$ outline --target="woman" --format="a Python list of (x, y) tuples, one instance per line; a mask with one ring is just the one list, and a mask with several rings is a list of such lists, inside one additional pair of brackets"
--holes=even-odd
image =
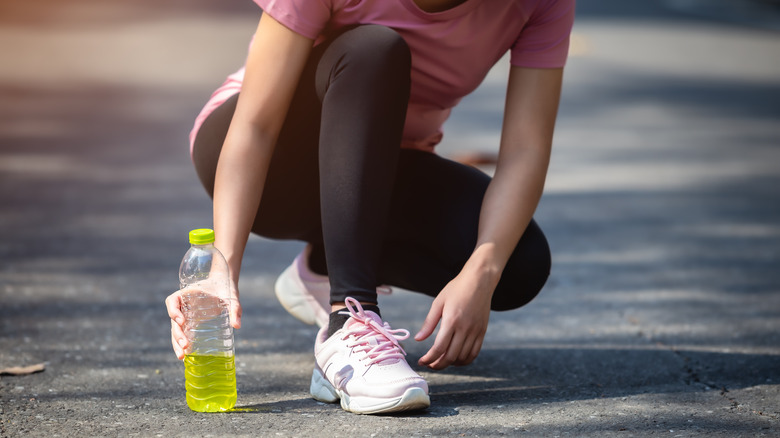
[[(284, 307), (299, 319), (323, 326), (316, 338), (311, 394), (320, 401), (340, 401), (344, 409), (360, 413), (381, 413), (428, 407), (428, 384), (408, 366), (398, 341), (409, 336), (407, 330), (394, 330), (381, 319), (376, 297), (378, 284), (394, 285), (436, 297), (415, 339), (422, 342), (441, 324), (432, 347), (417, 363), (435, 369), (473, 362), (480, 350), (491, 310), (518, 309), (540, 291), (549, 273), (550, 256), (545, 237), (532, 218), (544, 187), (575, 0), (255, 0), (264, 10), (243, 70), (231, 76), (200, 114), (192, 135), (192, 157), (199, 176), (213, 199), (216, 245), (228, 259), (235, 302), (230, 319), (239, 329), (241, 314), (237, 288), (243, 252), (250, 231), (271, 238), (298, 239), (309, 244), (277, 281), (276, 292)], [(512, 54), (498, 162), (494, 178), (433, 153), (442, 136), (441, 126), (459, 100), (478, 86), (488, 71), (507, 50)], [(173, 349), (180, 359), (187, 347), (178, 291), (165, 300), (172, 320)]]

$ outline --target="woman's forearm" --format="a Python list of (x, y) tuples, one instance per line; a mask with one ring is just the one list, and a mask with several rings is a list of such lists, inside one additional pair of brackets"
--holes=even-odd
[(480, 214), (478, 240), (474, 251), (466, 266), (487, 277), (490, 284), (495, 287), (508, 260), (532, 218), (542, 194), (550, 158), (553, 133), (561, 87), (562, 69), (537, 69), (512, 67), (509, 79), (500, 150), (496, 172), (486, 192)]
[(502, 158), (493, 179), (486, 192), (481, 209), (477, 244), (467, 266), (488, 277), (494, 288), (497, 284), (504, 267), (533, 216), (542, 193), (549, 159), (549, 149), (540, 148), (516, 152), (518, 156), (510, 158)]
[(233, 123), (227, 136), (220, 156), (215, 179), (213, 215), (217, 247), (228, 260), (232, 281), (238, 282), (244, 250), (257, 213), (273, 149), (274, 139), (247, 125)]

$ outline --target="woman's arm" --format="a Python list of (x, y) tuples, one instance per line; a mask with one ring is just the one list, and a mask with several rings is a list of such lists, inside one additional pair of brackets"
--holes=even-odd
[(495, 175), (486, 193), (481, 210), (479, 235), (474, 256), (479, 256), (483, 250), (492, 254), (482, 258), (489, 266), (491, 273), (500, 276), (506, 263), (531, 220), (542, 194), (548, 168), (562, 80), (562, 69), (533, 69), (513, 67), (510, 76), (500, 150)]
[(241, 93), (220, 155), (215, 178), (214, 197), (214, 221), (216, 245), (228, 260), (232, 279), (238, 281), (244, 249), (259, 206), (269, 164), (277, 138), (282, 126), (297, 84), (310, 52), (312, 41), (288, 29), (265, 13), (261, 19), (247, 60), (246, 71)]
[[(243, 254), (259, 205), (272, 153), (302, 71), (311, 51), (312, 40), (302, 36), (285, 27), (266, 13), (262, 15), (248, 56), (245, 75), (236, 109), (220, 154), (215, 179), (213, 213), (216, 240), (215, 245), (226, 257), (230, 270), (231, 289), (233, 301), (231, 308), (231, 323), (236, 328), (240, 328), (241, 308), (239, 301), (238, 282)], [(172, 344), (177, 357), (184, 358), (184, 352), (189, 345), (183, 331), (184, 317), (181, 311), (181, 290), (167, 297), (166, 303), (172, 323)]]
[(419, 363), (439, 370), (453, 364), (462, 365), (470, 363), (479, 353), (488, 324), (491, 298), (509, 258), (530, 221), (541, 197), (548, 167), (562, 80), (562, 69), (539, 69), (512, 67), (510, 72), (498, 162), (495, 174), (486, 192), (481, 211), (477, 245), (459, 275), (446, 286), (434, 301), (420, 331), (415, 337), (418, 341), (428, 338), (441, 319), (441, 327), (431, 349), (420, 359)]

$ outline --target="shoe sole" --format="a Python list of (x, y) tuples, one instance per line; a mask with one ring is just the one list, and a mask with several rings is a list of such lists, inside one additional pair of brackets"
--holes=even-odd
[(341, 408), (347, 411), (359, 414), (383, 414), (424, 409), (430, 407), (430, 397), (422, 388), (415, 387), (407, 389), (402, 396), (388, 399), (382, 399), (366, 397), (351, 397), (344, 392), (334, 388), (321, 372), (315, 368), (312, 375), (310, 390), (312, 397), (320, 402), (334, 403), (340, 400)]
[[(321, 326), (317, 319), (317, 313), (308, 297), (300, 292), (300, 287), (294, 283), (293, 274), (289, 271), (294, 268), (290, 265), (277, 279), (274, 286), (276, 297), (285, 310), (297, 319), (309, 325), (314, 325)], [(325, 320), (321, 315), (320, 319)]]

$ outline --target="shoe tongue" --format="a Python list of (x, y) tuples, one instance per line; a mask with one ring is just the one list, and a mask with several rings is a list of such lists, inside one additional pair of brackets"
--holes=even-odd
[[(365, 311), (365, 316), (366, 314), (367, 319), (373, 320), (381, 326), (383, 325), (381, 318), (375, 313), (371, 311)], [(348, 318), (344, 325), (344, 328), (349, 328), (354, 324), (358, 324), (365, 325), (365, 323), (356, 318), (352, 317)]]
[[(369, 346), (374, 347), (380, 344), (379, 339), (380, 341), (380, 335), (383, 339), (384, 337), (378, 333), (374, 333), (374, 335), (367, 337), (366, 342)], [(371, 311), (365, 311), (366, 316), (370, 319), (373, 320), (381, 326), (383, 325), (381, 318), (375, 313)]]

